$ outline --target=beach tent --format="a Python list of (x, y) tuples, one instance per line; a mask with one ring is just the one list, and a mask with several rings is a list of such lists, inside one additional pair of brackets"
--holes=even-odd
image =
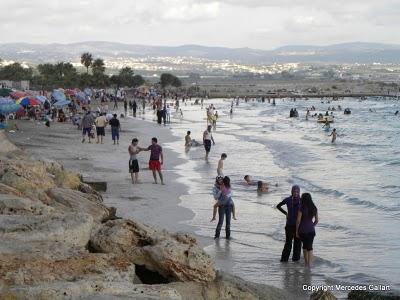
[(40, 95), (36, 96), (35, 99), (39, 101), (39, 102), (43, 104), (47, 99), (47, 97)]
[(52, 93), (52, 97), (57, 101), (55, 102), (59, 102), (66, 101), (66, 98), (63, 90), (59, 89), (59, 90), (54, 89)]
[(12, 91), (11, 89), (5, 88), (0, 88), (0, 97), (6, 97), (10, 95)]
[(19, 104), (25, 107), (28, 106), (39, 106), (40, 104), (40, 102), (34, 98), (32, 97), (21, 97), (23, 98), (19, 98), (16, 102), (16, 104)]

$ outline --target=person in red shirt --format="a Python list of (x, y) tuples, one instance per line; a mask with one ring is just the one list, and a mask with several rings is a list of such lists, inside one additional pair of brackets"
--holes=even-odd
[(164, 160), (163, 156), (162, 147), (156, 143), (158, 142), (156, 137), (152, 137), (152, 144), (144, 151), (151, 151), (150, 156), (149, 165), (149, 169), (152, 170), (154, 180), (154, 184), (157, 184), (157, 177), (156, 172), (158, 172), (160, 179), (162, 185), (164, 185), (163, 176), (161, 170), (161, 165), (163, 164)]

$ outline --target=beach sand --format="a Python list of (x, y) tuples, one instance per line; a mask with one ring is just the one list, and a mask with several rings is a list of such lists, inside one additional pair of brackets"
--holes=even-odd
[[(163, 149), (165, 161), (162, 170), (166, 185), (154, 184), (152, 174), (148, 167), (148, 163), (150, 152), (141, 152), (138, 156), (140, 168), (139, 178), (142, 184), (132, 184), (128, 168), (129, 155), (127, 150), (132, 138), (138, 137), (140, 146), (145, 147), (150, 146), (152, 137), (157, 137), (161, 146), (176, 139), (166, 127), (139, 119), (121, 118), (120, 145), (113, 145), (111, 138), (110, 126), (106, 128), (106, 134), (104, 144), (88, 143), (87, 138), (85, 143), (81, 143), (81, 131), (71, 124), (67, 123), (52, 123), (50, 129), (40, 122), (32, 121), (18, 121), (20, 130), (12, 133), (7, 133), (9, 139), (19, 147), (29, 152), (35, 158), (45, 160), (56, 160), (63, 164), (66, 168), (79, 172), (85, 180), (102, 181), (107, 181), (107, 191), (103, 194), (104, 202), (107, 206), (117, 207), (117, 213), (119, 217), (133, 219), (174, 232), (186, 232), (194, 234), (194, 228), (181, 222), (193, 218), (193, 212), (179, 205), (179, 197), (186, 193), (186, 186), (177, 182), (178, 175), (173, 169), (183, 162), (177, 155), (165, 147)], [(205, 245), (206, 241), (199, 240), (199, 244)]]

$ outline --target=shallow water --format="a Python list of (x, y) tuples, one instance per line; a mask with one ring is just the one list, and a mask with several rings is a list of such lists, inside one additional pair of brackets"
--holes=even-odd
[[(307, 296), (302, 290), (302, 284), (390, 284), (392, 289), (400, 290), (400, 241), (399, 236), (400, 214), (400, 118), (393, 115), (400, 105), (398, 101), (370, 99), (363, 101), (349, 98), (344, 100), (321, 103), (321, 100), (278, 100), (276, 107), (270, 104), (253, 101), (235, 106), (233, 115), (229, 116), (230, 100), (207, 100), (215, 105), (220, 116), (214, 136), (217, 144), (212, 147), (209, 162), (205, 163), (203, 147), (194, 147), (185, 153), (183, 139), (187, 129), (192, 131), (191, 137), (201, 141), (206, 126), (205, 111), (198, 106), (182, 106), (184, 118), (175, 120), (171, 127), (174, 134), (181, 137), (182, 141), (166, 145), (190, 160), (185, 164), (177, 167), (182, 177), (181, 181), (189, 186), (189, 194), (181, 197), (182, 205), (194, 211), (196, 217), (188, 223), (195, 226), (199, 235), (212, 237), (216, 224), (210, 222), (213, 200), (210, 193), (216, 174), (216, 166), (221, 152), (228, 154), (223, 173), (231, 177), (238, 220), (232, 222), (233, 240), (228, 242), (223, 239), (205, 248), (214, 257), (219, 267), (249, 280), (285, 288), (300, 296)], [(319, 210), (320, 222), (317, 227), (314, 247), (315, 261), (311, 273), (304, 269), (302, 263), (279, 263), (284, 241), (284, 217), (275, 207), (289, 192), (292, 184), (299, 184), (303, 192), (310, 192)], [(339, 105), (352, 109), (352, 115), (345, 115), (339, 111), (334, 112), (336, 122), (331, 125), (339, 131), (336, 144), (331, 144), (328, 134), (312, 117), (305, 121), (305, 107), (316, 106), (318, 112), (325, 112), (328, 106)], [(269, 194), (257, 195), (255, 188), (242, 185), (243, 178), (246, 174), (279, 186), (272, 186)], [(289, 110), (295, 106), (299, 112), (300, 118), (289, 118)], [(339, 297), (346, 294), (333, 291)]]

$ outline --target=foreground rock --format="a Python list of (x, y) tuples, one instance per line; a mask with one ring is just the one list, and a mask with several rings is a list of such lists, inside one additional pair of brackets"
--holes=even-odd
[(95, 232), (90, 240), (90, 246), (94, 251), (108, 253), (116, 253), (127, 258), (135, 264), (144, 266), (149, 270), (158, 273), (168, 281), (187, 281), (206, 282), (214, 280), (215, 276), (215, 272), (213, 263), (211, 259), (202, 249), (197, 246), (195, 239), (186, 235), (171, 235), (164, 231), (160, 231), (130, 220), (115, 220), (106, 222), (97, 232)]
[(184, 234), (171, 234), (131, 220), (116, 219), (115, 209), (106, 207), (102, 202), (102, 196), (90, 186), (82, 182), (80, 175), (66, 170), (58, 163), (31, 160), (27, 154), (20, 151), (7, 141), (2, 140), (5, 136), (0, 132), (0, 217), (0, 299), (175, 299), (291, 299), (282, 291), (275, 288), (246, 282), (238, 278), (223, 274), (216, 274), (212, 260), (197, 244), (194, 238)]

